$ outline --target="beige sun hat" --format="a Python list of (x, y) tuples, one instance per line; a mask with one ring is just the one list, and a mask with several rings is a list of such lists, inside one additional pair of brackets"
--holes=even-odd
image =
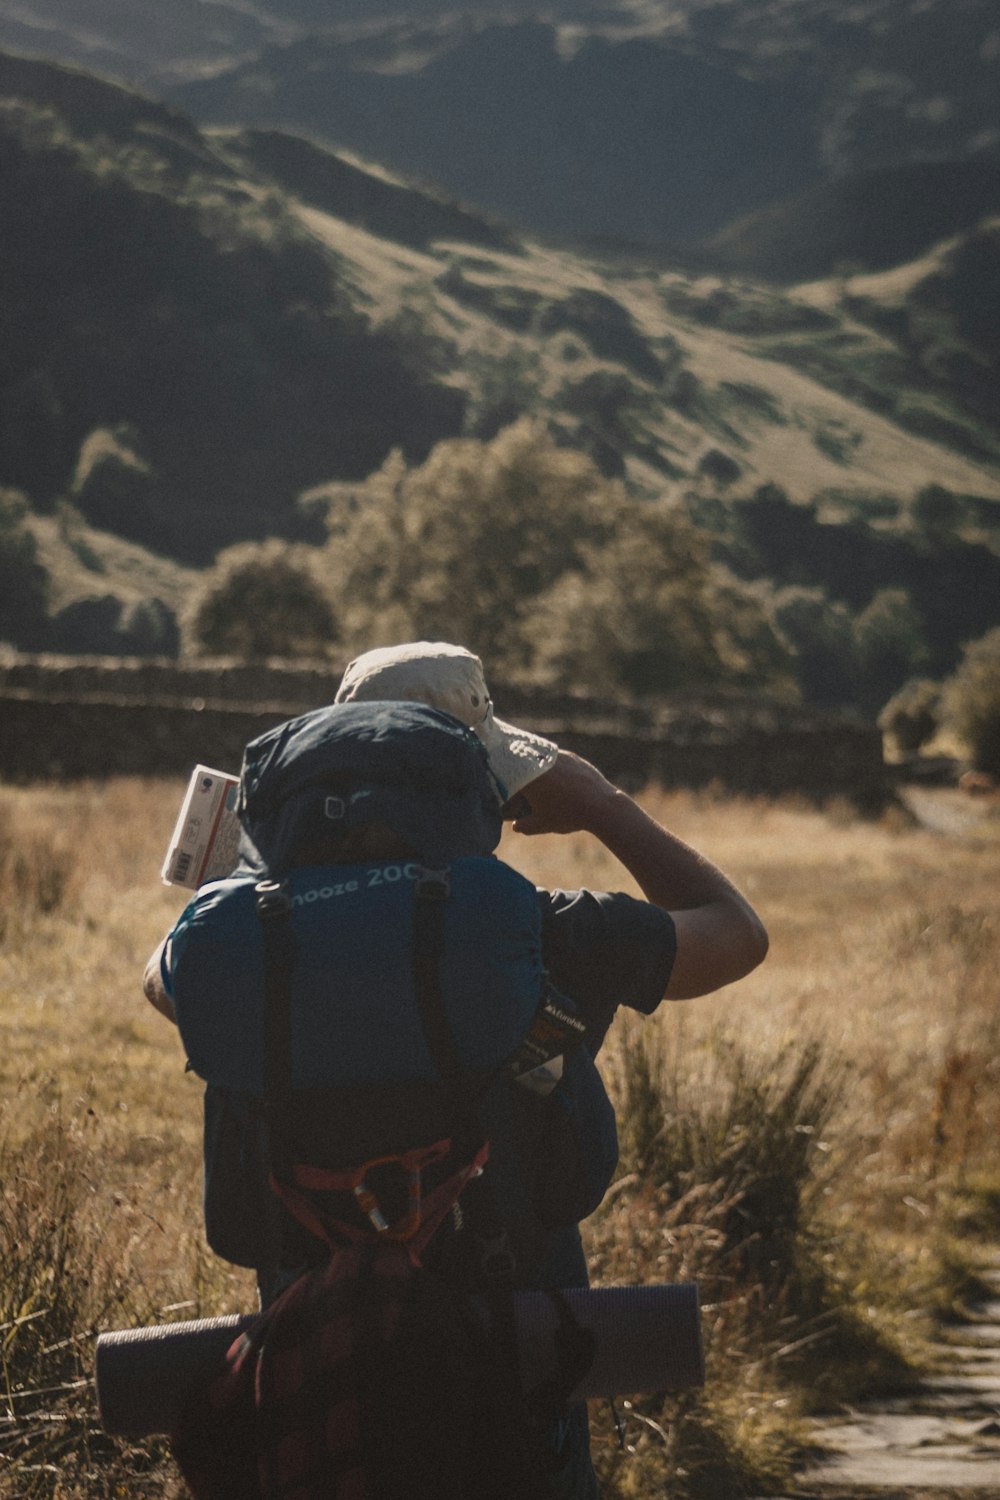
[(464, 648), (450, 643), (420, 641), (374, 649), (356, 658), (346, 668), (335, 702), (393, 700), (421, 702), (453, 715), (478, 735), (488, 751), (490, 765), (508, 800), (556, 762), (558, 747), (551, 741), (495, 718), (480, 658)]

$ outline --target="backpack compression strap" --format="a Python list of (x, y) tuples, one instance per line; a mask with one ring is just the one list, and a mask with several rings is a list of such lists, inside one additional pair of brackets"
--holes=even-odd
[[(424, 1247), (471, 1177), (479, 1174), (488, 1156), (488, 1147), (476, 1125), (474, 1105), (482, 1084), (465, 1066), (450, 1030), (441, 983), (445, 909), (450, 890), (449, 870), (424, 870), (416, 883), (414, 899), (413, 978), (425, 1037), (440, 1079), (454, 1099), (458, 1127), (454, 1138), (388, 1158), (379, 1158), (342, 1173), (296, 1163), (286, 1127), (288, 1101), (292, 1092), (290, 980), (296, 957), (291, 898), (285, 884), (266, 880), (256, 886), (257, 907), (264, 938), (265, 1011), (264, 1024), (265, 1115), (269, 1128), (271, 1161), (270, 1188), (307, 1231), (328, 1243), (357, 1242), (367, 1236), (354, 1225), (323, 1217), (306, 1195), (310, 1191), (350, 1191), (378, 1236), (407, 1242), (415, 1255)], [(393, 1224), (387, 1223), (366, 1181), (367, 1170), (391, 1161), (407, 1174), (409, 1210)], [(452, 1153), (462, 1165), (422, 1199), (421, 1171)]]
[(288, 1166), (289, 1146), (285, 1130), (287, 1116), (286, 1107), (292, 1088), (291, 1061), (291, 1004), (290, 981), (297, 957), (294, 933), (290, 919), (293, 901), (284, 882), (262, 881), (256, 887), (256, 905), (263, 932), (265, 997), (264, 1022), (264, 1110), (269, 1129), (271, 1154), (275, 1168), (283, 1175)]

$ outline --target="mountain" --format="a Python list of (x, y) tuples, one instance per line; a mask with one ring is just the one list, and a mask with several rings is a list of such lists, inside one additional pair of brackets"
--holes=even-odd
[(565, 239), (625, 237), (648, 245), (697, 241), (755, 205), (802, 190), (819, 177), (818, 131), (811, 100), (794, 81), (746, 79), (729, 69), (639, 39), (618, 43), (590, 37), (570, 56), (562, 55), (554, 27), (526, 21), (407, 39), (413, 48), (434, 49), (420, 68), (399, 71), (370, 37), (353, 43), (315, 38), (264, 53), (249, 64), (174, 91), (173, 97), (197, 118), (216, 123), (259, 123), (304, 131), (401, 171), (443, 185), (446, 190), (515, 223)]
[[(79, 64), (127, 83), (152, 87), (202, 77), (247, 60), (270, 46), (285, 44), (315, 33), (348, 31), (428, 19), (453, 18), (460, 12), (452, 0), (256, 0), (252, 5), (241, 0), (146, 0), (21, 0), (0, 10), (0, 47)], [(534, 15), (538, 0), (465, 0), (460, 14), (483, 18)], [(609, 14), (612, 8), (582, 0), (547, 0), (546, 14), (580, 21), (592, 12)]]
[(231, 540), (276, 533), (307, 533), (294, 501), (301, 489), (334, 473), (364, 475), (396, 444), (417, 455), (462, 425), (463, 398), (412, 363), (397, 341), (372, 329), (362, 294), (347, 284), (333, 257), (262, 180), (245, 177), (177, 112), (75, 70), (0, 56), (0, 187), (5, 207), (0, 273), (6, 292), (0, 356), (0, 481), (26, 491), (43, 507), (73, 493), (91, 521), (189, 561), (203, 561)]
[(781, 201), (727, 226), (703, 245), (707, 260), (718, 268), (787, 283), (831, 275), (845, 268), (881, 271), (912, 259), (952, 234), (973, 229), (983, 218), (1000, 211), (1000, 158), (976, 157), (966, 160), (940, 162), (925, 161), (875, 168), (814, 186), (790, 200)]
[[(999, 610), (1000, 582), (991, 570), (1000, 551), (1000, 220), (987, 220), (877, 274), (850, 267), (790, 287), (624, 253), (606, 257), (541, 243), (395, 175), (282, 131), (200, 128), (175, 108), (72, 68), (0, 56), (0, 183), (6, 208), (0, 267), (6, 292), (0, 341), (0, 550), (33, 557), (53, 576), (52, 605), (64, 612), (88, 601), (91, 636), (118, 630), (116, 610), (156, 599), (175, 614), (195, 575), (222, 545), (272, 535), (305, 540), (321, 536), (324, 499), (332, 484), (369, 475), (395, 447), (415, 463), (442, 437), (487, 437), (527, 414), (651, 502), (682, 507), (716, 535), (727, 567), (784, 588), (836, 589), (841, 598), (851, 577), (927, 589), (944, 516), (953, 541), (946, 614), (934, 613), (942, 662)], [(127, 634), (162, 643), (167, 625), (148, 609)], [(72, 616), (72, 640), (85, 638), (80, 612)], [(802, 538), (802, 549), (780, 546), (782, 533)]]
[[(529, 231), (580, 242), (609, 241), (689, 255), (706, 240), (726, 264), (764, 275), (790, 260), (767, 242), (789, 225), (803, 252), (789, 275), (825, 274), (840, 260), (861, 260), (870, 270), (929, 248), (936, 238), (967, 228), (981, 212), (1000, 212), (1000, 39), (993, 0), (742, 0), (484, 0), (458, 7), (444, 0), (193, 0), (22, 0), (0, 20), (0, 43), (87, 62), (169, 96), (201, 122), (297, 132), (424, 181)], [(916, 195), (937, 185), (906, 170), (934, 167), (949, 180), (937, 214), (922, 219)], [(905, 246), (893, 242), (892, 223), (901, 217), (924, 238)]]

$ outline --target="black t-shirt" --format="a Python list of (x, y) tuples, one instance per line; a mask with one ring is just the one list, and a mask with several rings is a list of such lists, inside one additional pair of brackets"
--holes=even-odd
[(663, 997), (676, 956), (676, 934), (672, 918), (664, 909), (622, 893), (553, 890), (539, 892), (543, 919), (543, 958), (555, 988), (574, 1000), (588, 1021), (588, 1049), (595, 1055), (620, 1005), (650, 1015)]

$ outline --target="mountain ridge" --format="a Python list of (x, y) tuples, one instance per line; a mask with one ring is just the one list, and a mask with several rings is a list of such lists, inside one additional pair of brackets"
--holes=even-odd
[[(612, 239), (667, 250), (724, 235), (730, 247), (742, 221), (816, 188), (837, 195), (842, 180), (929, 162), (1000, 163), (1000, 37), (991, 0), (860, 0), (848, 7), (831, 7), (828, 0), (742, 0), (738, 7), (705, 0), (631, 0), (483, 3), (456, 9), (445, 0), (388, 0), (374, 8), (351, 1), (271, 0), (250, 12), (218, 0), (211, 8), (180, 0), (169, 10), (138, 0), (20, 0), (18, 16), (35, 20), (38, 45), (87, 61), (83, 30), (95, 48), (121, 46), (121, 64), (134, 80), (171, 97), (201, 120), (254, 129), (292, 129), (419, 179), (525, 231), (581, 242)], [(753, 264), (754, 275), (776, 274), (774, 254)], [(970, 201), (943, 233), (968, 225)], [(874, 231), (862, 215), (857, 241)], [(10, 40), (0, 15), (0, 46)], [(996, 187), (988, 211), (1000, 211)]]
[[(764, 503), (777, 486), (824, 558), (836, 527), (848, 525), (859, 577), (874, 557), (891, 557), (902, 587), (925, 582), (926, 516), (945, 516), (964, 547), (949, 564), (958, 581), (1000, 548), (1000, 337), (985, 311), (994, 295), (1000, 226), (989, 221), (878, 277), (843, 267), (834, 278), (791, 288), (638, 256), (607, 259), (523, 236), (446, 199), (301, 139), (259, 130), (207, 131), (140, 95), (42, 63), (0, 61), (1, 184), (8, 210), (0, 267), (11, 290), (0, 366), (0, 566), (6, 526), (50, 568), (66, 572), (52, 596), (74, 639), (161, 641), (180, 600), (218, 548), (267, 536), (320, 541), (328, 497), (371, 473), (395, 447), (413, 465), (446, 437), (490, 438), (526, 415), (650, 502), (683, 510), (721, 539), (731, 568), (750, 555), (739, 530), (752, 515), (786, 515)], [(776, 576), (782, 589), (824, 589), (823, 574)], [(132, 541), (174, 560), (167, 569), (149, 562), (112, 540)], [(109, 90), (109, 129), (101, 129), (100, 90)], [(877, 548), (880, 535), (898, 540), (896, 551)], [(771, 565), (757, 547), (761, 579)]]

